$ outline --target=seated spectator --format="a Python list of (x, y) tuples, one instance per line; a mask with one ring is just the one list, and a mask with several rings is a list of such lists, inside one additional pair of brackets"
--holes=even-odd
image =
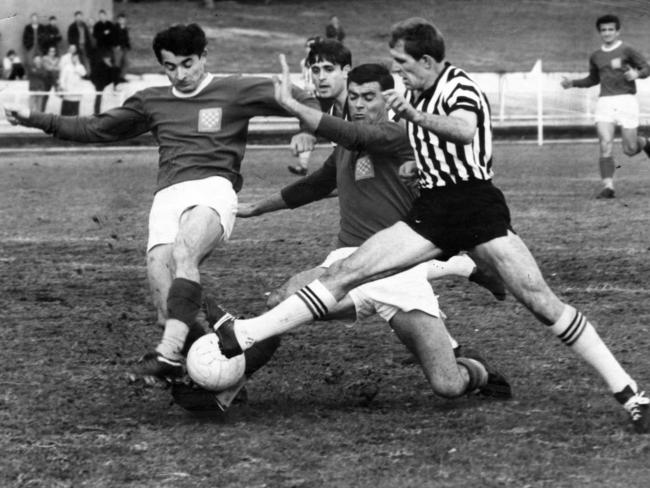
[(19, 57), (16, 53), (15, 50), (11, 49), (7, 53), (3, 60), (3, 78), (10, 80), (22, 80), (25, 76), (25, 69)]
[(29, 82), (30, 100), (29, 100), (30, 110), (37, 111), (44, 111), (48, 96), (43, 93), (49, 91), (52, 87), (49, 83), (48, 73), (43, 64), (43, 58), (39, 55), (35, 55), (28, 66), (27, 75)]

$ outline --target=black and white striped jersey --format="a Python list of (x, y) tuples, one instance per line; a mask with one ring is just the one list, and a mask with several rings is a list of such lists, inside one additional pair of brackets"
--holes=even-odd
[(431, 114), (446, 116), (459, 109), (473, 111), (477, 116), (477, 129), (471, 144), (462, 144), (447, 140), (407, 120), (407, 128), (410, 141), (415, 153), (420, 175), (419, 183), (421, 188), (432, 188), (453, 185), (464, 181), (481, 180), (489, 180), (493, 177), (492, 164), (492, 131), (489, 102), (477, 84), (462, 70), (447, 63), (433, 86), (421, 93), (416, 99), (412, 92), (407, 92), (407, 100), (419, 111)]

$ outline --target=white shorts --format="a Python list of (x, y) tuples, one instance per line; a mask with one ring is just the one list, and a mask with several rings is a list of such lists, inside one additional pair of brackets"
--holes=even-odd
[(635, 95), (627, 94), (619, 95), (599, 97), (597, 101), (595, 115), (595, 122), (601, 122), (612, 123), (620, 125), (626, 129), (636, 129), (639, 125), (639, 107), (637, 99)]
[(147, 252), (157, 245), (173, 243), (178, 232), (181, 216), (186, 210), (196, 206), (206, 206), (212, 208), (219, 214), (224, 233), (223, 241), (227, 241), (231, 234), (235, 221), (238, 203), (237, 196), (230, 181), (220, 176), (215, 176), (198, 180), (194, 180), (178, 183), (163, 189), (155, 194), (149, 217), (149, 234), (147, 246)]
[[(354, 303), (358, 321), (376, 314), (389, 322), (398, 311), (420, 310), (432, 316), (444, 318), (439, 308), (438, 301), (427, 278), (427, 264), (420, 264), (403, 272), (381, 279), (364, 284), (350, 291), (349, 294)], [(331, 252), (320, 266), (327, 269), (333, 262), (343, 259), (353, 253), (358, 248), (346, 247)]]

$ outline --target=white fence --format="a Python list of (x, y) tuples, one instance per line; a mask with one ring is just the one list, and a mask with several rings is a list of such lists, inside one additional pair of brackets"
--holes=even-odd
[[(591, 125), (599, 87), (581, 89), (573, 88), (565, 90), (559, 85), (563, 75), (572, 78), (584, 77), (586, 73), (553, 73), (515, 72), (513, 73), (473, 73), (472, 77), (478, 82), (490, 100), (494, 127), (538, 127), (541, 136), (542, 126), (570, 126)], [(165, 75), (152, 74), (132, 78), (128, 83), (120, 84), (115, 91), (111, 85), (104, 90), (102, 100), (102, 110), (118, 106), (129, 96), (135, 92), (149, 86), (169, 85)], [(28, 104), (30, 95), (26, 81), (0, 81), (0, 103), (12, 102), (22, 104)], [(295, 130), (298, 126), (296, 120), (277, 117), (259, 117), (252, 120), (251, 131), (263, 132), (289, 130)], [(650, 124), (650, 79), (637, 80), (638, 96), (641, 109), (641, 125)], [(80, 114), (84, 115), (91, 114), (94, 106), (95, 92), (89, 81), (81, 94)], [(46, 111), (56, 113), (60, 111), (61, 97), (50, 91)], [(0, 118), (0, 132), (11, 130), (1, 113)], [(294, 82), (300, 84), (300, 75), (293, 74)]]

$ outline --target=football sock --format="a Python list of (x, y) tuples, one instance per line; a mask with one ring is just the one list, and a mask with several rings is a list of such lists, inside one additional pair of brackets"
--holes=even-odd
[(464, 357), (460, 357), (455, 359), (458, 365), (463, 367), (468, 371), (469, 381), (464, 393), (470, 393), (478, 388), (487, 384), (488, 377), (488, 373), (484, 366), (479, 362), (477, 360)]
[(427, 262), (427, 280), (432, 280), (448, 276), (454, 276), (469, 277), (476, 267), (476, 265), (472, 259), (466, 254), (454, 255), (446, 261), (432, 260)]
[(256, 343), (251, 348), (246, 350), (244, 354), (245, 358), (245, 376), (249, 377), (269, 361), (279, 346), (281, 341), (281, 336), (275, 336)]
[(257, 317), (235, 321), (234, 330), (237, 339), (242, 349), (248, 349), (255, 343), (276, 335), (279, 335), (299, 325), (325, 317), (329, 309), (338, 302), (332, 294), (319, 280), (315, 280), (267, 312)]
[(197, 326), (195, 323), (196, 317), (200, 309), (202, 297), (202, 287), (200, 283), (183, 278), (175, 278), (172, 283), (169, 292), (167, 301), (168, 315), (162, 339), (156, 350), (160, 354), (170, 359), (178, 359), (182, 356), (182, 352), (190, 327)]
[(632, 380), (603, 342), (594, 328), (580, 312), (570, 306), (566, 305), (558, 321), (550, 327), (553, 333), (565, 344), (579, 355), (599, 373), (613, 393), (621, 392), (628, 385), (633, 384)]
[[(606, 188), (613, 188), (613, 184), (612, 180), (615, 172), (615, 163), (614, 158), (610, 156), (611, 157), (601, 157), (599, 160), (599, 165), (601, 177)], [(607, 186), (607, 181), (608, 181), (611, 186)]]

